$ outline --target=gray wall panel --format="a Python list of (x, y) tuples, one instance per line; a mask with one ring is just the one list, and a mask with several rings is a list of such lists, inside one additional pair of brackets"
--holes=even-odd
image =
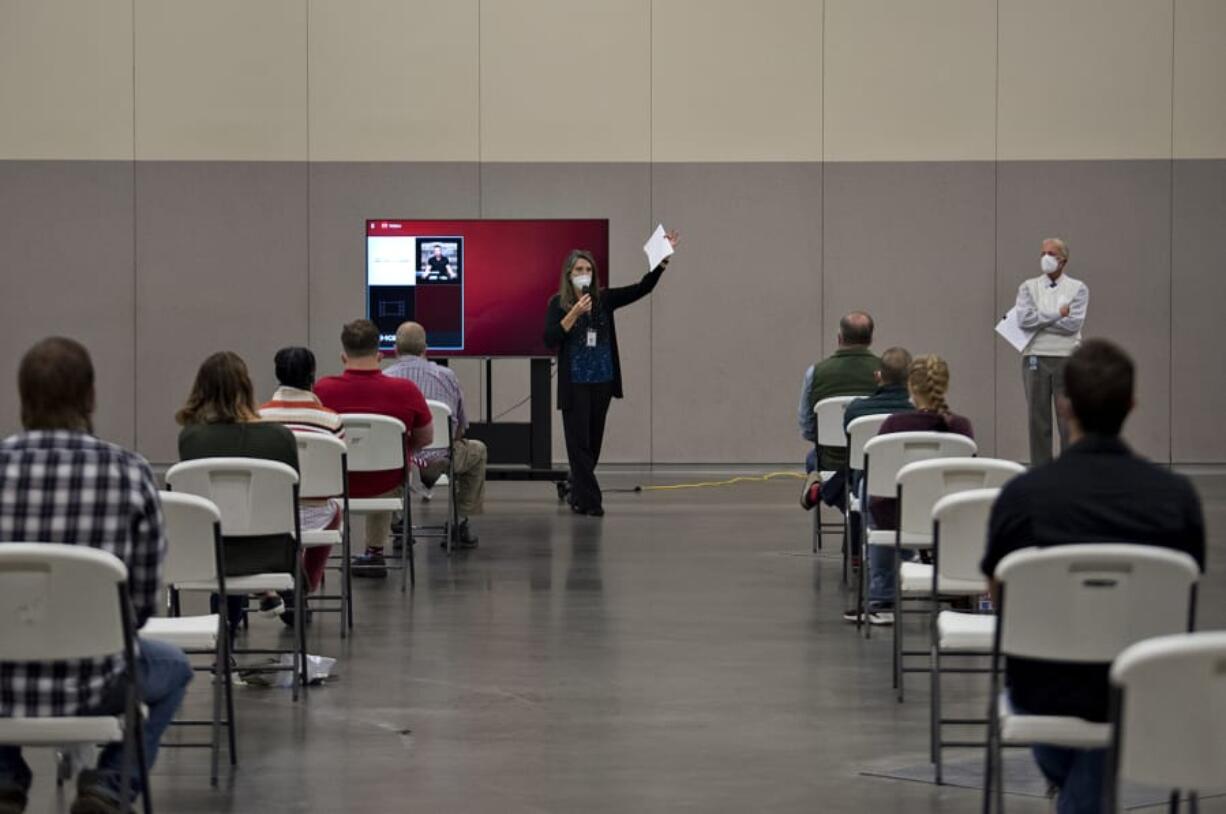
[[(491, 218), (608, 218), (610, 222), (610, 284), (621, 285), (638, 279), (646, 269), (641, 246), (651, 231), (649, 170), (646, 164), (530, 163), (486, 163), (481, 170), (481, 216)], [(651, 300), (629, 307), (618, 314), (619, 345), (626, 398), (614, 403), (609, 419), (602, 459), (604, 463), (650, 461), (651, 353)], [(495, 364), (493, 407), (496, 414), (528, 395), (528, 367), (524, 362), (508, 361)], [(555, 409), (553, 436), (554, 460), (565, 461), (565, 448), (559, 418)], [(527, 420), (526, 406), (504, 416), (504, 420)], [(541, 303), (541, 313), (534, 318), (543, 319), (546, 303)], [(558, 258), (558, 272), (564, 258)]]
[(137, 441), (142, 451), (154, 461), (177, 461), (175, 411), (182, 405), (200, 362), (215, 350), (234, 350), (247, 361), (259, 400), (268, 397), (275, 385), (271, 360), (278, 347), (307, 340), (307, 303), (306, 166), (302, 163), (142, 162), (137, 166)]
[[(998, 166), (997, 316), (1012, 305), (1020, 281), (1037, 275), (1041, 239), (1060, 235), (1070, 243), (1069, 275), (1090, 285), (1090, 303), (1083, 336), (1112, 338), (1133, 354), (1138, 367), (1137, 408), (1125, 428), (1125, 435), (1139, 452), (1159, 461), (1170, 460), (1170, 216), (1170, 161), (1059, 162), (1037, 161), (1033, 162), (1001, 162)], [(1018, 353), (997, 339), (997, 423), (1001, 455), (1021, 460), (1028, 459), (1026, 417)]]
[(947, 359), (951, 370), (950, 407), (971, 420), (980, 449), (989, 455), (996, 449), (992, 396), (993, 206), (994, 182), (991, 162), (930, 162), (926, 163), (842, 163), (826, 165), (824, 204), (824, 353), (834, 351), (839, 318), (849, 310), (866, 309), (876, 320), (875, 351), (899, 344), (915, 354), (936, 353)]
[(1223, 307), (1226, 302), (1226, 160), (1176, 161), (1173, 190), (1172, 325), (1172, 454), (1178, 462), (1226, 462), (1226, 435), (1221, 432), (1221, 418), (1226, 412), (1226, 378), (1223, 374), (1221, 328)]
[(6, 349), (0, 360), (0, 378), (7, 386), (0, 402), (0, 436), (20, 428), (20, 409), (15, 384), (20, 358), (32, 343), (51, 334), (67, 335), (85, 343), (95, 365), (97, 400), (95, 428), (99, 436), (130, 447), (134, 442), (133, 174), (131, 162), (63, 161), (0, 161), (0, 277), (3, 281), (3, 294), (0, 298), (0, 344)]
[[(434, 162), (317, 162), (310, 165), (310, 318), (309, 323), (310, 345), (316, 354), (321, 376), (336, 373), (341, 369), (339, 339), (342, 324), (365, 315), (365, 220), (369, 218), (476, 218), (478, 213), (478, 167), (476, 163)], [(459, 359), (452, 365), (461, 379), (470, 413), (475, 418), (482, 404), (476, 363)]]
[(814, 359), (821, 335), (820, 280), (821, 165), (814, 163), (685, 164), (656, 164), (653, 169), (653, 216), (681, 234), (681, 249), (654, 296), (652, 319), (654, 461), (659, 462), (769, 462), (802, 460), (807, 448), (795, 427), (796, 400), (805, 367)]

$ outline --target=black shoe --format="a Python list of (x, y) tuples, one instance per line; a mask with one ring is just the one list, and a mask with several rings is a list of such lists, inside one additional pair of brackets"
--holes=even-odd
[(368, 578), (385, 578), (388, 572), (385, 559), (381, 549), (368, 549), (365, 554), (353, 558), (351, 564), (353, 577)]
[[(289, 628), (293, 629), (295, 625), (295, 610), (289, 608), (280, 617), (282, 622)], [(313, 610), (307, 609), (304, 616), (304, 625), (311, 625), (313, 618)]]
[(26, 810), (28, 799), (26, 792), (14, 786), (0, 789), (0, 814), (21, 814)]
[(86, 770), (79, 773), (77, 784), (78, 788), (77, 795), (70, 809), (70, 814), (123, 814), (125, 809), (120, 800), (114, 796), (114, 792), (101, 781), (96, 770)]
[(478, 535), (472, 532), (467, 518), (459, 523), (453, 534), (453, 544), (456, 548), (465, 549), (477, 548), (479, 541)]

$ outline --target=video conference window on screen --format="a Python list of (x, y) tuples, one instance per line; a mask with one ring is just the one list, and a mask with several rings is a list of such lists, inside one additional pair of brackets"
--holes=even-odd
[(381, 350), (394, 349), (396, 328), (404, 321), (417, 319), (421, 312), (430, 313), (429, 347), (434, 350), (464, 350), (464, 238), (456, 235), (414, 234), (400, 222), (372, 221), (368, 224), (367, 256), (368, 313), (379, 329)]

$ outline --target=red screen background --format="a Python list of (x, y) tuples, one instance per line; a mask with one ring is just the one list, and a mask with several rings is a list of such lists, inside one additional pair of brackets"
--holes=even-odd
[[(563, 263), (572, 249), (587, 249), (596, 260), (601, 288), (608, 286), (608, 220), (432, 220), (374, 219), (367, 221), (367, 236), (463, 236), (464, 350), (430, 352), (436, 356), (553, 356), (542, 340), (546, 304), (557, 291)], [(424, 314), (429, 302), (420, 298), (427, 286), (417, 286), (417, 307)]]

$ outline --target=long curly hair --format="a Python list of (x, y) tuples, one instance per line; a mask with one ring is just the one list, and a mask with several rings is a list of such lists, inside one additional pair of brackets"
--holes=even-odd
[(929, 406), (930, 410), (942, 415), (947, 415), (951, 412), (946, 399), (950, 380), (949, 367), (945, 360), (936, 354), (928, 354), (914, 358), (909, 371), (908, 384), (913, 393), (922, 398)]

